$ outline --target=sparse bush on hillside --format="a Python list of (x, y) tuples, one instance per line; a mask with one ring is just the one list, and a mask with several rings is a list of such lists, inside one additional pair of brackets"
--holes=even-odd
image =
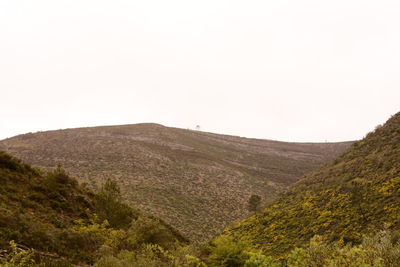
[(25, 164), (20, 160), (10, 155), (3, 151), (0, 151), (0, 168), (7, 169), (13, 171), (22, 172), (28, 170), (33, 171), (33, 169), (29, 167), (29, 166)]
[(256, 212), (260, 211), (261, 207), (261, 197), (258, 195), (256, 195), (252, 194), (248, 202), (248, 210), (251, 212)]
[(70, 177), (66, 171), (60, 166), (62, 165), (58, 165), (56, 169), (52, 171), (49, 171), (47, 175), (49, 177), (47, 178), (53, 179), (56, 183), (63, 184), (68, 184), (74, 187), (75, 187), (79, 184), (78, 183), (75, 178)]

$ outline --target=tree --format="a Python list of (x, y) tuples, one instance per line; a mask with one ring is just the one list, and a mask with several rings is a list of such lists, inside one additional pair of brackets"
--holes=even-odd
[(210, 247), (211, 252), (208, 258), (209, 265), (213, 267), (237, 267), (244, 266), (245, 262), (249, 259), (249, 255), (246, 250), (251, 246), (246, 242), (242, 240), (234, 240), (234, 238), (230, 236), (226, 236), (222, 235), (213, 240)]
[(248, 210), (251, 212), (258, 212), (260, 210), (261, 202), (261, 197), (259, 195), (255, 195), (253, 194), (250, 198), (248, 202)]
[(128, 228), (131, 222), (134, 217), (133, 210), (126, 204), (122, 202), (121, 194), (120, 189), (116, 181), (108, 178), (96, 196), (96, 201), (95, 205), (97, 214), (101, 220), (107, 220), (112, 227), (117, 228)]

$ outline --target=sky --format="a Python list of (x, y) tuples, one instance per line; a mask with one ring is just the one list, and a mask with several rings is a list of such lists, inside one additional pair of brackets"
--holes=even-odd
[(314, 0), (247, 1), (225, 0), (180, 1), (89, 0), (0, 0), (0, 139), (29, 132), (90, 126), (128, 124), (152, 122), (174, 127), (194, 129), (198, 124), (203, 131), (257, 138), (302, 142), (328, 142), (360, 139), (400, 110), (400, 0)]

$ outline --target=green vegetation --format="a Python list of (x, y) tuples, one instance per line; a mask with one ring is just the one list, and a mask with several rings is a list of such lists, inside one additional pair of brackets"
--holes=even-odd
[[(220, 232), (231, 223), (248, 215), (247, 203), (252, 194), (259, 195), (266, 203), (275, 198), (277, 193), (298, 179), (305, 173), (316, 169), (324, 163), (332, 160), (348, 148), (351, 143), (291, 143), (252, 139), (165, 127), (154, 124), (139, 124), (118, 126), (71, 129), (22, 135), (0, 141), (0, 147), (28, 162), (44, 169), (54, 169), (59, 163), (81, 183), (86, 183), (89, 188), (97, 190), (109, 178), (115, 180), (121, 188), (122, 197), (128, 203), (166, 222), (194, 241), (205, 241)], [(110, 221), (111, 226), (116, 221)]]
[[(221, 235), (206, 243), (189, 245), (188, 241), (169, 225), (154, 217), (146, 216), (124, 203), (119, 186), (114, 180), (107, 178), (96, 194), (79, 184), (60, 168), (48, 173), (30, 166), (0, 151), (0, 253), (0, 267), (31, 266), (71, 266), (75, 264), (102, 267), (136, 266), (211, 267), (304, 267), (398, 267), (400, 260), (400, 113), (397, 113), (383, 126), (370, 133), (362, 140), (353, 144), (350, 150), (338, 158), (333, 163), (307, 175), (283, 193), (263, 210), (231, 226)], [(255, 193), (247, 199), (248, 211), (255, 212), (259, 209), (261, 197)]]
[(252, 195), (249, 200), (248, 205), (248, 210), (251, 212), (256, 212), (260, 211), (261, 205), (261, 197), (257, 195)]
[(306, 244), (302, 247), (297, 247), (293, 249), (286, 255), (278, 259), (273, 257), (264, 255), (261, 251), (254, 248), (255, 247), (245, 241), (234, 240), (232, 236), (220, 236), (213, 241), (210, 246), (208, 260), (209, 266), (221, 266), (270, 267), (303, 267), (307, 266), (324, 267), (335, 267), (339, 266), (344, 267), (398, 267), (400, 262), (400, 236), (398, 232), (392, 232), (387, 230), (383, 230), (371, 236), (364, 236), (362, 242), (358, 245), (345, 244), (342, 240), (335, 242), (331, 242), (320, 236), (316, 235)]
[(145, 216), (138, 211), (131, 208), (122, 202), (119, 188), (115, 182), (109, 179), (101, 188), (98, 193), (94, 193), (84, 187), (78, 185), (77, 181), (60, 168), (50, 172), (46, 172), (33, 168), (0, 150), (0, 266), (30, 266), (35, 263), (41, 266), (70, 266), (74, 264), (93, 264), (103, 255), (118, 255), (123, 252), (136, 253), (143, 251), (151, 245), (167, 253), (180, 247), (187, 245), (188, 241), (174, 229), (157, 219)]
[[(124, 267), (128, 266), (137, 267), (141, 266), (158, 267), (241, 267), (302, 267), (307, 266), (330, 267), (397, 267), (400, 260), (400, 233), (383, 230), (371, 236), (365, 236), (361, 244), (353, 246), (342, 241), (334, 242), (329, 242), (320, 236), (314, 236), (305, 246), (295, 248), (285, 257), (278, 260), (263, 254), (260, 250), (256, 250), (248, 243), (234, 240), (228, 236), (222, 236), (216, 239), (207, 246), (208, 256), (203, 255), (204, 261), (198, 257), (199, 251), (190, 246), (179, 246), (174, 249), (165, 249), (159, 245), (150, 243), (144, 244), (139, 249), (131, 250), (113, 250), (109, 245), (104, 245), (100, 250), (100, 256), (93, 266), (98, 267)], [(71, 266), (64, 263), (35, 263), (33, 250), (23, 251), (18, 251), (16, 244), (11, 241), (11, 251), (4, 258), (0, 258), (0, 267), (59, 266)]]
[(120, 189), (117, 183), (113, 179), (108, 178), (100, 190), (95, 197), (95, 203), (94, 208), (96, 213), (101, 221), (107, 220), (111, 227), (116, 228), (127, 228), (131, 223), (133, 219), (138, 219), (138, 215), (134, 213), (131, 207), (126, 204), (122, 202)]
[(346, 244), (361, 244), (362, 235), (378, 231), (384, 227), (391, 229), (399, 229), (400, 223), (400, 113), (394, 116), (383, 126), (370, 133), (362, 140), (354, 144), (349, 151), (338, 158), (334, 163), (307, 175), (260, 213), (238, 223), (226, 230), (225, 234), (250, 243), (264, 253), (279, 258), (284, 258), (294, 247), (303, 245), (315, 235), (320, 235), (330, 242), (336, 242), (342, 240)]

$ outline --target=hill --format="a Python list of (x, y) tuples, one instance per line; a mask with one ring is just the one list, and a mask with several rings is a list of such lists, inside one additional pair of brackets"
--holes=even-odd
[[(278, 198), (262, 212), (239, 222), (225, 231), (225, 235), (237, 239), (249, 241), (255, 247), (262, 249), (265, 254), (281, 257), (287, 253), (295, 246), (303, 246), (315, 235), (324, 236), (329, 242), (342, 240), (346, 243), (359, 244), (363, 235), (378, 231), (384, 228), (399, 230), (400, 224), (400, 112), (390, 118), (383, 126), (368, 134), (364, 139), (353, 144), (351, 148), (332, 163), (318, 170), (306, 175)], [(386, 266), (399, 266), (395, 264)]]
[(161, 218), (193, 240), (206, 240), (234, 221), (247, 215), (247, 202), (252, 194), (260, 195), (265, 203), (274, 199), (277, 193), (286, 188), (304, 174), (311, 171), (332, 160), (350, 146), (352, 142), (336, 143), (291, 143), (243, 138), (167, 127), (155, 124), (138, 124), (131, 125), (70, 129), (26, 134), (0, 141), (0, 148), (10, 152), (31, 164), (47, 169), (55, 168), (59, 164), (80, 181), (95, 189), (108, 177), (115, 179), (121, 187), (124, 199), (148, 213)]
[[(150, 243), (159, 245), (169, 250), (178, 244), (187, 245), (187, 240), (171, 227), (159, 220), (147, 217), (120, 201), (117, 186), (109, 179), (98, 193), (94, 193), (78, 184), (76, 180), (60, 169), (48, 173), (30, 166), (0, 150), (0, 266), (28, 266), (33, 266), (33, 261), (45, 263), (49, 266), (69, 266), (73, 264), (91, 264), (100, 256), (99, 252), (106, 244), (112, 251), (137, 249), (143, 244)], [(13, 251), (13, 244), (17, 244)], [(5, 260), (8, 264), (3, 265)], [(23, 264), (24, 257), (26, 262)]]

